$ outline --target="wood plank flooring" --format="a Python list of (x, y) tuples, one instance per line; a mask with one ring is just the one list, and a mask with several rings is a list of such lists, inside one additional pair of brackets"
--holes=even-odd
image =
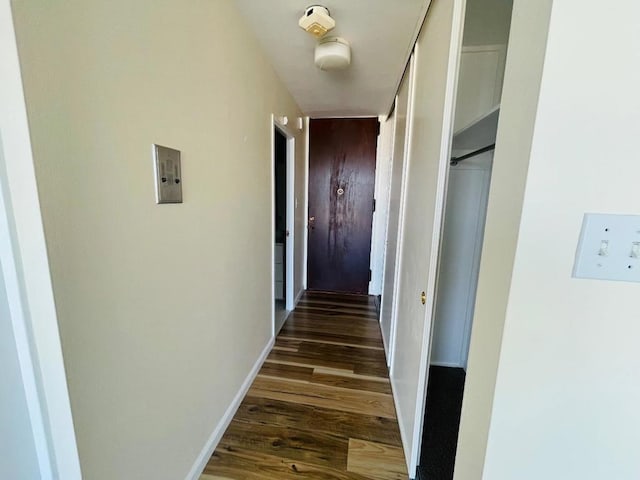
[(373, 297), (307, 292), (287, 321), (277, 339), (274, 347), (201, 476), (199, 480), (287, 480), (291, 479), (328, 480), (408, 480), (375, 307)]

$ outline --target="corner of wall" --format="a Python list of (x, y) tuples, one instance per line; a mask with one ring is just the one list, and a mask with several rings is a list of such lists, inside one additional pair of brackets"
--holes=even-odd
[(489, 198), (488, 209), (471, 340), (455, 467), (454, 480), (482, 478), (492, 411), (498, 365), (520, 224), (543, 70), (544, 66), (552, 0), (535, 1), (515, 0), (513, 10), (493, 170)]

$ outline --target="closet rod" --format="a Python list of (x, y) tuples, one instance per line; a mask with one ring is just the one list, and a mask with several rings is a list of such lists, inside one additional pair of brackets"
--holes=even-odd
[(479, 149), (459, 157), (451, 157), (450, 165), (454, 166), (458, 164), (458, 163), (467, 159), (478, 155), (495, 149), (495, 143)]

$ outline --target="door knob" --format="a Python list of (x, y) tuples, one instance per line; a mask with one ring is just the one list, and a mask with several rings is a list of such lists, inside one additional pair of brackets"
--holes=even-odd
[(424, 306), (426, 303), (426, 298), (427, 300), (426, 292), (422, 291), (420, 296), (421, 300), (421, 302)]
[(308, 220), (308, 225), (310, 229), (314, 229), (315, 221), (315, 216), (310, 216)]

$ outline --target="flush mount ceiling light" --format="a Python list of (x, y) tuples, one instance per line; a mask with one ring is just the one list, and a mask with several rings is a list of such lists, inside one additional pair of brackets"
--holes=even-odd
[(315, 65), (322, 70), (339, 70), (347, 68), (351, 62), (351, 49), (348, 41), (339, 37), (329, 37), (321, 40), (316, 46), (315, 51)]
[(320, 38), (335, 27), (335, 20), (330, 15), (329, 11), (326, 7), (315, 5), (307, 8), (299, 21), (299, 26), (306, 31), (315, 37)]

